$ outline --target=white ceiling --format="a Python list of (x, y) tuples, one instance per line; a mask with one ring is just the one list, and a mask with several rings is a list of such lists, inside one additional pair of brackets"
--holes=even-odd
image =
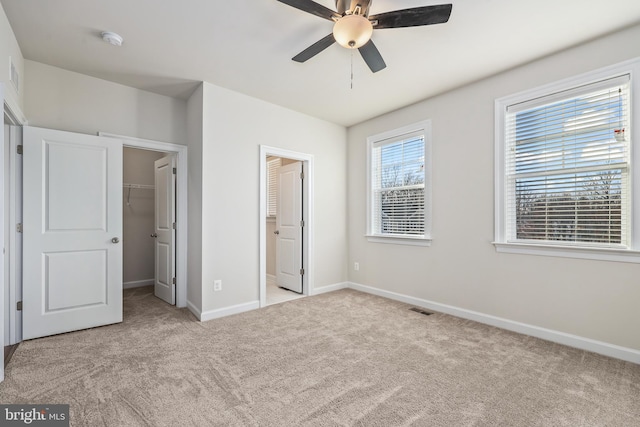
[[(375, 30), (373, 38), (388, 67), (373, 75), (357, 52), (353, 56), (353, 89), (350, 85), (352, 52), (335, 44), (304, 64), (292, 62), (290, 58), (332, 31), (332, 23), (273, 0), (107, 0), (0, 0), (11, 24), (25, 58), (165, 95), (186, 98), (202, 80), (342, 125), (348, 126), (616, 30), (640, 22), (640, 0), (452, 0), (453, 10), (449, 23), (423, 27)], [(372, 0), (371, 14), (444, 2), (432, 0)], [(125, 40), (121, 49), (104, 43), (99, 35), (104, 30), (118, 32)], [(335, 0), (317, 0), (321, 4), (335, 10)]]

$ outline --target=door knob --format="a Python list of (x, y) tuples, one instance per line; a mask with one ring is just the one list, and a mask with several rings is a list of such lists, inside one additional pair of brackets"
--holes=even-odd
[(155, 238), (159, 237), (158, 236), (157, 233), (154, 233), (150, 235), (150, 237)]
[(279, 235), (279, 230), (277, 230), (275, 231), (274, 232), (275, 235)]
[(111, 239), (112, 243), (116, 244), (119, 243), (119, 238), (117, 237), (115, 237)]

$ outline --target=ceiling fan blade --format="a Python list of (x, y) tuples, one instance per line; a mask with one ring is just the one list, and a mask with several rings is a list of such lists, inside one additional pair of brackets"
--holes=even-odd
[(323, 38), (298, 54), (294, 57), (292, 59), (297, 62), (304, 62), (323, 51), (334, 43), (335, 43), (335, 39), (333, 34), (329, 34), (329, 35)]
[(448, 22), (452, 9), (452, 4), (437, 5), (413, 8), (393, 11), (371, 16), (368, 19), (374, 23), (374, 29), (395, 28), (419, 26), (443, 23)]
[(380, 53), (372, 40), (368, 40), (370, 41), (358, 49), (362, 57), (373, 73), (375, 73), (387, 67)]
[(298, 9), (322, 18), (333, 21), (333, 17), (338, 18), (341, 16), (336, 12), (311, 0), (277, 0), (283, 3)]

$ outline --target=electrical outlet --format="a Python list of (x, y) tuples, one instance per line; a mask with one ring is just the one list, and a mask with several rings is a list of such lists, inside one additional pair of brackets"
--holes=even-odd
[(221, 291), (222, 287), (222, 281), (220, 280), (214, 280), (214, 291)]
[(359, 262), (354, 262), (354, 269), (355, 271), (359, 271)]

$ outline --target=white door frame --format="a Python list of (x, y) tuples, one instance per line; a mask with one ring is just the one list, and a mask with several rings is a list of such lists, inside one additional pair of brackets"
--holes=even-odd
[[(4, 381), (4, 361), (5, 327), (8, 321), (5, 317), (5, 289), (8, 285), (4, 279), (4, 274), (5, 264), (3, 255), (0, 259), (0, 274), (2, 286), (2, 290), (0, 293), (0, 319), (2, 319), (2, 327), (0, 330), (0, 342), (2, 345), (2, 351), (0, 355), (0, 382)], [(4, 185), (4, 177), (5, 173), (4, 162), (4, 144), (6, 143), (4, 140), (4, 126), (0, 138), (0, 149), (0, 188), (2, 188), (3, 197), (0, 197), (0, 240), (2, 244), (4, 248), (4, 233), (5, 227), (4, 208), (5, 204)], [(4, 123), (4, 85), (0, 82), (0, 100), (3, 106), (3, 125)]]
[(305, 271), (303, 278), (303, 295), (312, 295), (314, 287), (314, 232), (314, 159), (313, 155), (270, 146), (260, 145), (259, 174), (260, 178), (259, 189), (259, 222), (260, 226), (259, 237), (259, 293), (260, 307), (266, 307), (266, 209), (267, 187), (267, 157), (271, 156), (291, 159), (303, 162), (304, 179), (302, 184), (303, 200), (303, 219), (305, 223), (303, 230), (303, 267)]
[[(21, 325), (18, 321), (18, 314), (16, 304), (10, 305), (9, 313), (5, 313), (5, 287), (9, 288), (9, 304), (17, 299), (17, 294), (21, 289), (14, 276), (10, 274), (9, 282), (5, 284), (5, 277), (4, 270), (8, 268), (15, 273), (15, 263), (20, 255), (16, 253), (16, 238), (17, 233), (14, 228), (9, 228), (9, 245), (3, 249), (9, 253), (9, 266), (5, 262), (5, 256), (0, 257), (0, 274), (2, 286), (2, 292), (0, 292), (0, 322), (2, 326), (0, 330), (0, 342), (4, 350), (0, 353), (0, 382), (4, 381), (4, 359), (5, 327), (9, 326), (9, 340), (12, 345), (21, 341)], [(16, 187), (16, 180), (15, 169), (11, 169), (16, 165), (17, 160), (15, 154), (10, 157), (11, 164), (9, 182), (9, 194), (4, 193), (4, 182), (6, 175), (4, 158), (0, 158), (0, 180), (3, 197), (0, 197), (0, 240), (4, 246), (4, 234), (7, 221), (12, 224), (15, 219)], [(10, 98), (4, 98), (4, 84), (0, 82), (0, 105), (3, 105), (3, 125), (5, 116), (9, 119), (10, 125), (21, 126), (27, 124), (27, 120), (17, 104)], [(4, 157), (4, 145), (9, 144), (9, 154), (15, 153), (15, 139), (11, 141), (4, 141), (1, 148), (2, 152), (0, 157)], [(5, 218), (4, 209), (8, 203), (10, 209), (9, 218)], [(4, 129), (0, 140), (4, 140)], [(10, 322), (9, 317), (14, 320)]]
[(168, 153), (176, 156), (177, 171), (176, 176), (176, 189), (177, 193), (176, 202), (176, 276), (176, 307), (187, 307), (187, 246), (188, 214), (187, 191), (187, 156), (188, 150), (186, 146), (175, 144), (119, 135), (103, 132), (98, 132), (99, 136), (111, 137), (123, 140), (124, 147), (143, 149)]

